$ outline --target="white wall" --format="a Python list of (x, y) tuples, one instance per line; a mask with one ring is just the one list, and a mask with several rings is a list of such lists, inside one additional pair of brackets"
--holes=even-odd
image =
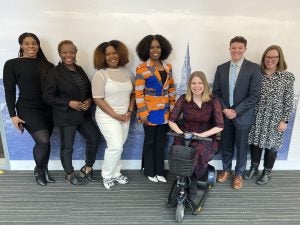
[[(0, 25), (1, 29), (0, 36), (0, 77), (2, 77), (2, 68), (5, 61), (17, 55), (18, 47), (17, 38), (19, 34), (26, 31), (36, 33), (42, 41), (42, 47), (51, 61), (58, 63), (57, 48), (58, 42), (64, 39), (72, 39), (79, 47), (78, 62), (92, 76), (94, 72), (92, 64), (92, 53), (96, 46), (101, 42), (113, 39), (119, 39), (126, 43), (130, 51), (131, 57), (131, 62), (129, 66), (133, 72), (138, 60), (135, 53), (135, 47), (137, 43), (144, 35), (159, 33), (164, 35), (172, 42), (174, 50), (169, 60), (174, 66), (175, 80), (179, 80), (186, 44), (190, 41), (192, 70), (203, 70), (212, 82), (216, 66), (222, 62), (228, 60), (228, 42), (234, 35), (242, 35), (248, 39), (248, 45), (247, 58), (254, 61), (259, 62), (264, 49), (271, 44), (279, 44), (283, 48), (290, 71), (297, 75), (300, 71), (298, 64), (298, 51), (300, 47), (300, 2), (293, 0), (286, 1), (278, 0), (262, 0), (242, 1), (228, 0), (224, 1), (212, 0), (153, 0), (149, 1), (141, 0), (91, 0), (87, 1), (77, 0), (53, 0), (49, 1), (33, 0), (0, 0)], [(296, 91), (300, 91), (300, 80), (296, 77)]]

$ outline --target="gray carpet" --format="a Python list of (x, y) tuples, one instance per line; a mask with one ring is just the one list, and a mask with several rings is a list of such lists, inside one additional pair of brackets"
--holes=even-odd
[[(71, 225), (106, 225), (111, 224), (131, 225), (135, 224), (140, 225), (152, 224), (163, 225), (177, 224), (174, 219), (175, 209), (166, 207), (166, 201), (170, 188), (171, 182), (155, 184), (150, 182), (138, 171), (127, 171), (123, 172), (131, 179), (131, 183), (124, 185), (118, 185), (116, 189), (112, 191), (105, 190), (101, 183), (91, 183), (85, 186), (74, 186), (65, 182), (63, 171), (53, 171), (52, 173), (56, 178), (57, 182), (43, 187), (36, 185), (31, 171), (6, 171), (0, 178), (0, 225), (17, 224), (31, 224), (40, 225), (44, 224)], [(182, 224), (190, 224), (204, 225), (214, 224), (229, 225), (242, 224), (271, 225), (300, 224), (300, 171), (274, 171), (271, 183), (265, 186), (257, 186), (254, 181), (247, 181), (243, 190), (233, 190), (230, 186), (230, 181), (223, 184), (217, 184), (210, 192), (201, 215), (193, 216), (188, 208)], [(173, 177), (169, 176), (167, 180), (171, 181)]]

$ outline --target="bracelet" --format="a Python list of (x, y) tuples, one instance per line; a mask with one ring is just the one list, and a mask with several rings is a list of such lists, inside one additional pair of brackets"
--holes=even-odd
[(132, 110), (128, 110), (128, 112), (133, 113), (133, 111)]

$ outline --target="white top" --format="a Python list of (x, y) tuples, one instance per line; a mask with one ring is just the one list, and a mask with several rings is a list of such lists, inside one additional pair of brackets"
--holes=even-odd
[(130, 102), (130, 96), (133, 91), (133, 77), (131, 73), (125, 68), (121, 67), (121, 68), (112, 69), (112, 68), (101, 69), (97, 71), (92, 80), (92, 90), (93, 98), (103, 98), (112, 108), (116, 113), (122, 114), (127, 112)]

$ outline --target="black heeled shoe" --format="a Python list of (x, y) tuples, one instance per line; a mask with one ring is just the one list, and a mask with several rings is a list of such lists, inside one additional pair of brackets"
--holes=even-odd
[(91, 168), (91, 169), (87, 174), (86, 171), (86, 166), (83, 166), (80, 170), (81, 175), (82, 173), (82, 178), (86, 180), (86, 182), (96, 182), (100, 180), (102, 178), (95, 176), (93, 168)]
[(55, 181), (55, 179), (50, 175), (47, 166), (45, 169), (45, 177), (47, 182), (50, 183), (54, 183)]
[(65, 178), (67, 182), (73, 185), (82, 185), (86, 183), (81, 177), (78, 177), (74, 172), (70, 175), (66, 175)]
[(37, 168), (35, 165), (33, 173), (35, 177), (36, 176), (38, 175)]
[(44, 170), (40, 171), (37, 169), (37, 175), (35, 176), (36, 180), (36, 183), (42, 186), (48, 185), (47, 184), (47, 183)]

